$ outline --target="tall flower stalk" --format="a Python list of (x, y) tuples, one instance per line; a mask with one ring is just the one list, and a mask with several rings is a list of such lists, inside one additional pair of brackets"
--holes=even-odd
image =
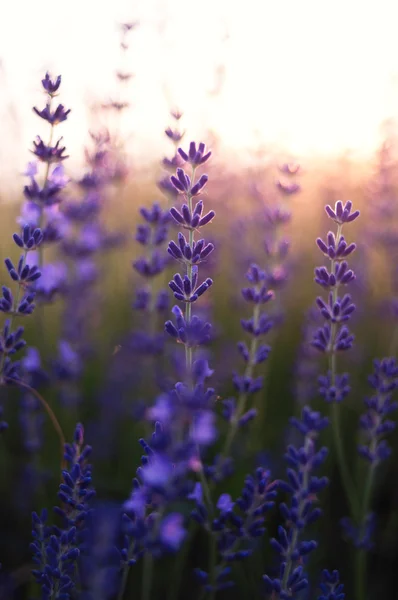
[(353, 514), (358, 515), (358, 501), (356, 491), (349, 471), (344, 453), (340, 420), (340, 404), (350, 391), (347, 374), (338, 374), (337, 356), (341, 352), (346, 351), (352, 348), (354, 339), (346, 324), (356, 308), (349, 294), (340, 295), (341, 288), (354, 280), (356, 274), (349, 268), (346, 258), (354, 252), (356, 247), (355, 243), (348, 243), (343, 235), (343, 226), (352, 222), (359, 216), (359, 211), (352, 211), (352, 203), (348, 200), (345, 205), (339, 200), (334, 209), (328, 204), (325, 208), (327, 215), (337, 226), (336, 234), (329, 231), (326, 242), (318, 237), (317, 244), (319, 249), (330, 262), (329, 270), (326, 266), (315, 268), (315, 281), (324, 289), (329, 291), (326, 302), (322, 297), (318, 297), (316, 301), (320, 312), (326, 323), (315, 332), (312, 343), (314, 347), (328, 356), (328, 362), (329, 370), (327, 375), (320, 378), (320, 391), (326, 401), (331, 404), (334, 441), (340, 470), (347, 495)]
[(274, 297), (274, 293), (267, 288), (267, 274), (254, 263), (249, 269), (246, 276), (250, 286), (242, 289), (242, 295), (246, 302), (253, 307), (251, 318), (241, 320), (242, 329), (252, 337), (249, 345), (241, 341), (238, 345), (239, 351), (246, 365), (242, 375), (235, 374), (233, 380), (234, 386), (238, 394), (237, 401), (230, 399), (224, 402), (225, 408), (225, 414), (229, 422), (228, 432), (222, 453), (223, 458), (228, 457), (238, 429), (247, 423), (256, 416), (256, 409), (252, 407), (248, 408), (248, 399), (261, 389), (263, 382), (262, 377), (255, 377), (255, 370), (257, 365), (264, 362), (268, 357), (270, 347), (264, 343), (264, 339), (272, 327), (273, 322), (262, 308)]
[(370, 509), (375, 479), (378, 468), (391, 454), (391, 449), (384, 438), (396, 428), (396, 423), (388, 417), (398, 409), (398, 402), (393, 400), (393, 392), (398, 389), (398, 364), (395, 358), (386, 358), (374, 361), (374, 372), (367, 378), (374, 394), (365, 400), (366, 412), (360, 417), (360, 427), (363, 433), (363, 443), (357, 447), (360, 455), (367, 463), (367, 471), (362, 499), (360, 512), (357, 521), (358, 527), (353, 526), (348, 518), (343, 523), (347, 534), (352, 540), (357, 549), (356, 576), (356, 588), (357, 600), (366, 600), (366, 578), (367, 554), (373, 543), (372, 536), (375, 518)]
[(328, 425), (328, 419), (307, 407), (302, 410), (301, 419), (292, 418), (291, 423), (303, 437), (303, 442), (300, 446), (289, 445), (285, 456), (287, 464), (287, 481), (279, 483), (279, 487), (285, 490), (290, 498), (290, 503), (282, 503), (279, 508), (285, 521), (284, 525), (278, 527), (278, 537), (271, 540), (272, 547), (281, 557), (279, 577), (272, 578), (265, 574), (263, 578), (267, 590), (273, 600), (279, 599), (284, 600), (295, 599), (300, 591), (308, 587), (308, 581), (304, 568), (306, 560), (309, 554), (317, 548), (316, 540), (302, 540), (306, 527), (318, 519), (322, 511), (316, 506), (318, 493), (327, 485), (328, 481), (326, 477), (319, 477), (314, 474), (315, 470), (325, 461), (327, 454), (327, 448), (316, 449), (316, 442), (320, 432)]
[[(47, 144), (38, 136), (34, 144), (33, 154), (45, 165), (42, 184), (38, 184), (34, 177), (35, 173), (31, 175), (31, 184), (25, 187), (25, 195), (29, 201), (34, 203), (39, 213), (38, 224), (39, 228), (45, 231), (46, 223), (46, 217), (45, 206), (50, 206), (60, 202), (59, 194), (63, 187), (63, 171), (52, 165), (60, 165), (68, 156), (64, 154), (65, 150), (60, 137), (54, 145), (54, 136), (56, 126), (65, 121), (70, 113), (70, 109), (66, 110), (62, 103), (54, 108), (54, 100), (57, 96), (61, 83), (61, 75), (53, 79), (47, 72), (41, 84), (47, 96), (45, 109), (40, 110), (34, 106), (35, 113), (49, 124), (49, 135)], [(39, 267), (42, 268), (44, 264), (44, 246), (40, 244), (39, 253)]]

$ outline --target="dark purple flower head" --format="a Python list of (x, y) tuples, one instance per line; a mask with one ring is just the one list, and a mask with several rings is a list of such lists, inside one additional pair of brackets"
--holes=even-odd
[(178, 341), (190, 347), (207, 344), (210, 340), (211, 324), (194, 315), (189, 323), (187, 323), (181, 310), (178, 306), (174, 306), (172, 310), (175, 318), (175, 324), (171, 321), (167, 321), (165, 324), (165, 331)]
[(335, 379), (333, 384), (331, 374), (330, 372), (325, 376), (319, 376), (318, 381), (320, 394), (324, 397), (325, 401), (329, 403), (334, 402), (339, 403), (343, 401), (350, 391), (349, 378), (348, 374), (336, 375)]
[(354, 547), (358, 549), (370, 550), (374, 547), (373, 539), (376, 526), (376, 519), (375, 514), (371, 513), (366, 516), (364, 523), (360, 526), (354, 525), (350, 518), (347, 517), (342, 519), (340, 523), (346, 537), (353, 543)]
[(177, 130), (174, 130), (169, 127), (165, 131), (166, 136), (174, 142), (177, 143), (181, 141), (184, 136), (185, 132), (181, 132)]
[(28, 224), (23, 227), (22, 234), (20, 235), (16, 233), (13, 234), (13, 239), (16, 245), (26, 251), (32, 251), (37, 249), (42, 243), (44, 238), (43, 233), (41, 229), (32, 227)]
[(331, 288), (342, 285), (346, 285), (355, 280), (355, 274), (348, 266), (348, 262), (344, 261), (339, 262), (335, 261), (333, 272), (330, 273), (325, 266), (315, 268), (315, 282), (325, 288)]
[(4, 260), (7, 269), (10, 275), (12, 280), (21, 284), (25, 284), (32, 283), (41, 277), (41, 273), (36, 264), (31, 267), (27, 264), (25, 264), (25, 256), (21, 254), (21, 256), (16, 267), (14, 267), (12, 261), (8, 258)]
[(348, 223), (353, 221), (359, 216), (360, 212), (357, 210), (352, 213), (352, 202), (348, 200), (344, 206), (341, 201), (337, 201), (334, 209), (329, 205), (326, 206), (325, 209), (329, 217), (333, 220), (339, 225), (343, 225), (344, 223)]
[(206, 147), (204, 143), (199, 143), (197, 148), (195, 141), (190, 143), (188, 154), (181, 148), (178, 149), (178, 152), (184, 161), (190, 163), (194, 167), (204, 164), (211, 156), (211, 151), (206, 152)]
[(60, 75), (55, 78), (56, 79), (51, 79), (51, 75), (47, 72), (43, 80), (42, 79), (42, 84), (45, 91), (51, 96), (55, 96), (60, 86), (61, 82), (61, 77)]
[(194, 207), (190, 208), (187, 204), (182, 204), (180, 211), (173, 206), (170, 210), (170, 214), (176, 223), (187, 229), (196, 230), (206, 225), (212, 221), (215, 216), (215, 212), (212, 210), (203, 216), (202, 217), (203, 205), (202, 199), (196, 203)]
[(70, 109), (66, 110), (62, 104), (59, 104), (56, 109), (52, 111), (49, 103), (47, 103), (46, 107), (40, 111), (40, 110), (35, 107), (33, 109), (36, 114), (40, 117), (48, 122), (52, 125), (56, 125), (66, 120), (68, 116), (71, 111)]
[(349, 293), (340, 298), (338, 297), (335, 301), (332, 293), (330, 292), (327, 304), (321, 297), (316, 298), (316, 302), (322, 315), (327, 321), (331, 321), (333, 323), (339, 323), (347, 321), (356, 308), (352, 302)]
[(171, 281), (170, 280), (169, 286), (172, 290), (176, 299), (183, 302), (193, 303), (214, 283), (209, 277), (199, 285), (197, 283), (197, 267), (194, 267), (194, 273), (190, 279), (186, 274), (183, 279), (180, 274), (176, 273)]
[(339, 573), (336, 569), (332, 572), (325, 570), (322, 573), (322, 581), (320, 584), (320, 588), (322, 595), (318, 596), (317, 600), (345, 600), (344, 585), (340, 581), (340, 577)]
[(356, 248), (356, 244), (353, 243), (349, 244), (346, 243), (344, 236), (340, 236), (337, 242), (335, 235), (329, 231), (326, 244), (321, 238), (317, 238), (316, 242), (319, 248), (327, 258), (334, 260), (340, 260), (344, 259), (350, 255)]
[(66, 148), (65, 146), (60, 146), (61, 138), (56, 142), (55, 146), (48, 146), (43, 142), (39, 136), (38, 136), (36, 141), (33, 142), (34, 146), (34, 150), (31, 151), (42, 161), (50, 164), (57, 163), (66, 159), (69, 155), (64, 155)]

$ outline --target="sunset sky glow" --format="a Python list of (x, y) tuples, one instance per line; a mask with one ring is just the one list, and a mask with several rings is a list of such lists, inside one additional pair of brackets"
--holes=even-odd
[(392, 0), (301, 0), (246, 0), (242, 3), (223, 0), (149, 0), (100, 2), (96, 0), (70, 0), (62, 5), (47, 0), (2, 3), (0, 14), (0, 59), (1, 177), (6, 170), (19, 173), (29, 156), (27, 149), (41, 125), (30, 109), (32, 105), (42, 103), (39, 81), (46, 70), (63, 76), (62, 102), (73, 110), (67, 124), (61, 127), (70, 154), (78, 162), (81, 158), (89, 124), (87, 106), (88, 101), (107, 99), (115, 89), (113, 72), (120, 63), (117, 23), (139, 20), (140, 26), (132, 33), (127, 67), (136, 74), (128, 89), (132, 107), (122, 125), (127, 135), (132, 135), (134, 153), (144, 158), (161, 156), (163, 148), (163, 131), (168, 122), (168, 109), (175, 104), (184, 111), (186, 128), (192, 138), (210, 129), (220, 137), (225, 148), (246, 153), (260, 144), (276, 144), (298, 155), (337, 153), (347, 150), (367, 154), (378, 143), (380, 122), (397, 114), (398, 39), (395, 32), (397, 11)]

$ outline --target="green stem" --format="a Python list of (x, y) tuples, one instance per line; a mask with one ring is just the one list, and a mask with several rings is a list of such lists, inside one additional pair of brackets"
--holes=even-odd
[(345, 490), (350, 507), (351, 513), (354, 518), (357, 518), (359, 514), (359, 504), (355, 487), (351, 478), (344, 453), (342, 435), (340, 424), (339, 404), (333, 401), (332, 406), (332, 428), (334, 441), (334, 445), (336, 450), (339, 469), (342, 478), (343, 486)]
[[(357, 550), (356, 561), (356, 596), (357, 600), (366, 600), (366, 575), (367, 553), (366, 549), (361, 548)], [(372, 465), (369, 470), (364, 493), (362, 516), (362, 523), (363, 525), (369, 510), (373, 483), (375, 467)]]
[(395, 356), (396, 354), (397, 349), (398, 345), (398, 326), (395, 326), (392, 337), (389, 349), (389, 356)]
[(129, 546), (126, 564), (123, 569), (121, 582), (118, 593), (117, 600), (122, 600), (126, 589), (128, 578), (128, 576), (130, 568), (128, 562), (131, 558), (131, 554), (135, 544), (135, 540), (133, 540)]
[(198, 523), (191, 520), (188, 530), (188, 533), (185, 539), (182, 547), (178, 553), (178, 559), (174, 562), (173, 574), (168, 596), (168, 600), (178, 600), (184, 568), (188, 554), (190, 548), (198, 527)]
[(216, 573), (217, 551), (217, 540), (215, 536), (212, 532), (210, 532), (209, 549), (209, 562), (210, 572), (209, 570), (210, 578), (211, 590), (209, 593), (209, 600), (214, 600), (216, 593), (216, 586), (215, 588), (216, 580)]
[(150, 600), (151, 591), (152, 585), (153, 563), (154, 563), (153, 556), (150, 552), (147, 552), (144, 557), (143, 574), (141, 600)]

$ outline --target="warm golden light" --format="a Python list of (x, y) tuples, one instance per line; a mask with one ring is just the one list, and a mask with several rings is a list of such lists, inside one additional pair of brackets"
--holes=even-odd
[(121, 0), (103, 3), (93, 0), (71, 0), (60, 9), (49, 0), (9, 2), (6, 19), (0, 19), (1, 97), (1, 170), (23, 168), (28, 142), (37, 133), (37, 121), (26, 106), (39, 100), (39, 79), (46, 69), (63, 75), (64, 102), (74, 109), (64, 135), (73, 160), (80, 160), (89, 122), (87, 103), (109, 98), (115, 90), (114, 73), (120, 63), (117, 23), (138, 19), (140, 25), (132, 34), (127, 67), (136, 74), (127, 88), (132, 108), (122, 124), (125, 132), (133, 135), (132, 148), (136, 154), (147, 158), (160, 145), (169, 107), (174, 104), (184, 110), (185, 125), (191, 138), (207, 129), (216, 133), (225, 147), (239, 152), (260, 144), (276, 144), (295, 153), (337, 153), (350, 149), (363, 154), (373, 150), (377, 142), (380, 122), (396, 113), (397, 38), (395, 34), (396, 12), (392, 1), (322, 0), (283, 1), (251, 0), (236, 3), (225, 0), (144, 0), (135, 4)]

